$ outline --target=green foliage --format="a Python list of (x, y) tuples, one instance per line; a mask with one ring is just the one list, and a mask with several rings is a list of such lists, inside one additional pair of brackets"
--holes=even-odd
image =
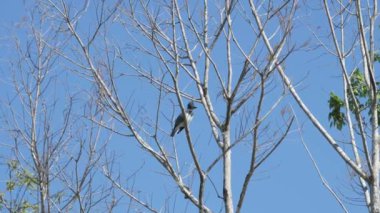
[(38, 205), (34, 205), (29, 203), (30, 202), (25, 201), (24, 200), (19, 208), (20, 212), (25, 213), (35, 212), (35, 213), (39, 212), (38, 209)]
[[(352, 93), (348, 90), (346, 91), (348, 95), (348, 102), (351, 112), (357, 114), (365, 110), (369, 110), (367, 111), (370, 118), (372, 114), (371, 109), (372, 100), (371, 99), (370, 89), (366, 83), (365, 78), (361, 71), (357, 68), (351, 75), (350, 79), (350, 83), (352, 88)], [(328, 118), (330, 122), (330, 126), (335, 126), (339, 131), (346, 124), (345, 119), (345, 115), (342, 111), (345, 106), (344, 101), (338, 96), (331, 92), (330, 97), (328, 102), (329, 104), (330, 112)], [(380, 105), (377, 106), (378, 119), (380, 125)], [(380, 62), (380, 55), (375, 54), (375, 61)], [(378, 92), (376, 98), (379, 99), (380, 97), (380, 92)], [(380, 86), (380, 82), (376, 82), (376, 86)]]
[[(23, 196), (25, 190), (34, 190), (37, 186), (37, 178), (30, 172), (26, 169), (21, 166), (17, 160), (11, 160), (7, 162), (9, 174), (9, 180), (6, 181), (6, 192), (0, 192), (0, 210), (6, 206), (10, 208), (11, 212), (20, 212), (24, 213), (31, 212), (39, 212), (39, 208), (38, 204), (33, 204), (27, 200), (22, 197), (21, 198), (18, 196)], [(9, 194), (11, 198), (13, 193), (15, 194), (16, 200), (8, 200), (6, 194)]]
[(359, 97), (361, 98), (368, 97), (369, 93), (369, 89), (365, 81), (365, 79), (363, 75), (358, 68), (352, 74), (350, 78), (351, 86), (352, 84), (353, 93), (355, 97)]
[(37, 180), (30, 172), (26, 170), (22, 170), (21, 173), (19, 173), (17, 174), (19, 182), (24, 185), (28, 187), (29, 188), (35, 188), (37, 184)]
[(341, 112), (341, 108), (345, 107), (344, 106), (344, 102), (336, 95), (332, 92), (330, 93), (329, 106), (331, 111), (330, 112), (328, 116), (328, 118), (330, 122), (330, 126), (334, 126), (338, 129), (341, 130), (343, 126), (344, 124), (345, 126), (345, 116), (343, 112)]
[[(369, 97), (370, 93), (369, 94), (369, 89), (365, 81), (364, 75), (361, 73), (359, 69), (356, 69), (352, 74), (350, 78), (350, 82), (352, 87), (352, 91), (354, 96), (347, 90), (349, 101), (349, 103), (351, 111), (355, 112), (359, 112), (365, 109), (369, 106), (370, 106), (370, 101)], [(354, 103), (355, 100), (358, 106), (358, 109), (356, 109), (356, 105)], [(363, 101), (364, 99), (364, 103), (362, 103)]]
[(376, 53), (374, 55), (374, 62), (380, 62), (380, 54)]
[(9, 191), (13, 191), (16, 185), (16, 183), (14, 181), (10, 180), (6, 182), (6, 190)]
[(16, 170), (19, 164), (18, 165), (18, 161), (14, 160), (9, 160), (7, 163), (8, 166), (11, 171), (12, 171)]
[(10, 171), (13, 177), (8, 181), (7, 182), (7, 191), (13, 191), (15, 186), (25, 186), (30, 189), (34, 189), (37, 185), (37, 178), (30, 172), (26, 169), (20, 166), (17, 160), (11, 160), (7, 163)]

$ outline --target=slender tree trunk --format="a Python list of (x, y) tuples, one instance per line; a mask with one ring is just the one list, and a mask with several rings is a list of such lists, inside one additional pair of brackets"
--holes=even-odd
[(223, 186), (223, 192), (224, 198), (225, 212), (228, 213), (232, 213), (233, 211), (233, 204), (231, 180), (231, 173), (232, 175), (231, 168), (232, 164), (231, 163), (231, 149), (229, 149), (230, 145), (231, 145), (230, 138), (230, 128), (228, 125), (225, 130), (222, 134), (223, 134), (224, 147), (223, 149), (224, 153), (223, 160), (223, 171), (224, 175)]
[(380, 213), (380, 195), (379, 182), (380, 184), (379, 177), (379, 172), (380, 168), (379, 155), (380, 148), (379, 139), (380, 139), (378, 134), (377, 129), (374, 130), (373, 141), (373, 156), (372, 163), (373, 161), (372, 168), (373, 172), (371, 180), (371, 212), (374, 213)]

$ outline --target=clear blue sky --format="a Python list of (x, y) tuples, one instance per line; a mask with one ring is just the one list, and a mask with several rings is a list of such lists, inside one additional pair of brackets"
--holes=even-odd
[[(245, 212), (263, 212), (267, 213), (284, 212), (303, 213), (342, 212), (341, 208), (323, 185), (316, 172), (301, 142), (295, 125), (289, 136), (275, 153), (257, 172), (253, 178), (246, 202)], [(330, 91), (341, 93), (339, 74), (336, 61), (330, 59), (319, 50), (305, 52), (298, 52), (290, 57), (286, 64), (287, 69), (294, 82), (303, 81), (298, 87), (301, 95), (314, 113), (322, 120), (327, 128), (329, 124), (327, 120), (328, 108), (327, 102)], [(111, 144), (121, 170), (127, 175), (144, 165), (143, 169), (137, 175), (134, 188), (139, 190), (142, 198), (151, 198), (155, 207), (161, 207), (164, 203), (164, 198), (176, 190), (172, 182), (160, 173), (161, 169), (157, 163), (153, 161), (136, 145), (131, 140), (115, 136), (112, 140)], [(348, 198), (357, 198), (350, 188), (351, 184), (347, 167), (321, 135), (314, 129), (297, 106), (289, 96), (283, 101), (283, 106), (292, 106), (296, 112), (303, 131), (303, 136), (319, 166), (324, 176), (332, 187), (336, 190), (351, 212), (367, 212), (365, 207), (353, 205)], [(6, 75), (6, 62), (10, 56), (11, 49), (7, 42), (13, 36), (17, 36), (18, 30), (13, 30), (16, 25), (26, 14), (22, 1), (2, 0), (0, 7), (0, 75)], [(156, 104), (157, 93), (146, 89), (149, 84), (140, 81), (130, 84), (120, 85), (120, 90), (128, 90), (133, 96), (135, 106), (139, 106), (147, 116), (155, 115), (151, 110)], [(191, 125), (193, 136), (196, 142), (196, 148), (200, 154), (202, 162), (209, 163), (208, 150), (217, 148), (213, 142), (209, 142), (210, 132), (202, 121), (205, 117), (204, 112), (199, 109)], [(300, 19), (307, 16), (307, 21), (299, 21), (292, 39), (303, 41), (310, 39), (315, 42), (305, 25), (309, 23), (323, 26), (320, 14), (306, 10), (299, 13)], [(233, 164), (234, 177), (233, 184), (239, 190), (243, 177), (235, 174), (243, 174), (248, 165)], [(239, 146), (233, 154), (233, 158), (238, 159), (241, 152), (244, 156), (246, 146)], [(181, 194), (176, 194), (180, 209), (186, 209)], [(163, 121), (163, 127), (170, 131), (171, 123)], [(185, 142), (183, 134), (177, 136), (177, 143)], [(179, 146), (178, 153), (186, 153), (186, 147)], [(163, 111), (165, 115), (170, 116), (172, 108)], [(0, 97), (4, 97), (9, 91), (1, 90)], [(205, 197), (214, 197), (211, 189)], [(212, 207), (217, 207), (221, 203), (208, 203)], [(114, 37), (122, 40), (121, 35), (115, 34)], [(4, 183), (0, 181), (0, 189), (4, 188)], [(9, 76), (0, 76), (0, 79), (7, 79)], [(188, 169), (189, 165), (184, 164), (183, 168)], [(222, 180), (212, 180), (220, 184)], [(340, 133), (336, 133), (337, 137), (342, 137)], [(1, 146), (0, 152), (5, 150)], [(237, 192), (234, 199), (237, 200)], [(1, 85), (4, 80), (0, 80)], [(178, 114), (179, 109), (175, 109)]]

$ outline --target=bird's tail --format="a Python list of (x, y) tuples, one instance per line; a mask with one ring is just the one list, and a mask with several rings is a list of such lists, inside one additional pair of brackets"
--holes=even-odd
[(170, 136), (173, 137), (174, 137), (174, 136), (176, 132), (176, 128), (173, 128), (173, 129)]

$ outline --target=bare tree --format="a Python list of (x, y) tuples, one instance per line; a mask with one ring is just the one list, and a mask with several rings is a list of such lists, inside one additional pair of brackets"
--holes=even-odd
[[(0, 194), (1, 204), (11, 212), (27, 209), (37, 209), (43, 212), (78, 210), (82, 212), (89, 211), (103, 201), (108, 202), (104, 208), (110, 211), (117, 207), (121, 199), (128, 199), (129, 203), (150, 212), (177, 211), (176, 198), (169, 204), (156, 204), (140, 197), (140, 192), (133, 187), (127, 186), (124, 178), (129, 172), (115, 170), (114, 163), (118, 161), (106, 153), (106, 146), (114, 134), (124, 142), (136, 144), (129, 152), (141, 152), (160, 165), (157, 173), (168, 178), (185, 200), (200, 212), (224, 211), (229, 212), (243, 212), (254, 175), (285, 139), (293, 123), (292, 113), (283, 107), (282, 100), (289, 93), (315, 126), (350, 169), (354, 180), (358, 183), (361, 195), (370, 212), (380, 212), (379, 183), (379, 156), (377, 86), (375, 65), (380, 59), (376, 49), (377, 1), (356, 1), (324, 0), (316, 11), (325, 13), (328, 35), (308, 27), (320, 47), (339, 63), (343, 98), (332, 92), (328, 101), (330, 109), (329, 119), (334, 130), (322, 126), (323, 120), (314, 115), (302, 98), (285, 65), (289, 57), (301, 47), (293, 39), (299, 8), (306, 6), (295, 0), (273, 1), (205, 1), (194, 2), (173, 0), (167, 1), (123, 0), (74, 3), (68, 0), (38, 0), (36, 9), (43, 18), (33, 21), (30, 30), (31, 40), (23, 47), (22, 42), (17, 43), (18, 61), (12, 64), (13, 84), (17, 93), (6, 102), (7, 108), (3, 112), (8, 132), (15, 143), (10, 146), (15, 157), (8, 161), (8, 196)], [(86, 87), (86, 108), (81, 114), (75, 110), (79, 95), (70, 95), (64, 100), (54, 97), (51, 87), (60, 79), (54, 71), (58, 67), (71, 71), (84, 84), (90, 83), (90, 89)], [(196, 119), (191, 125), (185, 120), (185, 133), (169, 138), (175, 116), (186, 111), (186, 104), (191, 101), (199, 106), (195, 115), (204, 120)], [(323, 183), (346, 212), (347, 210), (339, 197), (322, 176), (316, 163), (306, 145), (305, 146)], [(344, 144), (350, 144), (350, 152), (342, 146), (341, 140), (333, 134), (337, 130), (346, 133)], [(246, 167), (245, 174), (233, 174), (233, 166)], [(98, 188), (93, 185), (100, 180), (107, 179), (107, 184)], [(142, 96), (151, 100), (141, 103), (150, 105), (145, 108), (138, 103)], [(22, 203), (32, 190), (34, 196), (26, 203)], [(55, 120), (56, 110), (61, 112), (61, 120)], [(51, 187), (52, 183), (59, 183), (63, 188)], [(17, 182), (28, 183), (16, 187)], [(144, 85), (137, 90), (136, 84)], [(197, 126), (201, 121), (202, 131)], [(69, 147), (76, 147), (74, 153)]]
[[(262, 39), (271, 55), (271, 58), (276, 65), (276, 69), (281, 76), (283, 81), (299, 106), (305, 113), (313, 124), (352, 171), (359, 184), (363, 199), (370, 212), (380, 212), (379, 185), (379, 153), (378, 110), (378, 89), (374, 64), (379, 60), (377, 54), (375, 33), (378, 26), (376, 19), (378, 15), (376, 0), (372, 1), (330, 1), (324, 0), (320, 6), (321, 10), (325, 14), (326, 20), (324, 24), (328, 26), (328, 35), (324, 37), (323, 32), (314, 29), (313, 33), (320, 46), (324, 48), (330, 58), (334, 58), (338, 61), (342, 82), (342, 98), (331, 92), (329, 103), (331, 111), (329, 115), (331, 125), (342, 131), (346, 132), (347, 137), (343, 140), (350, 145), (352, 154), (342, 148), (341, 144), (331, 131), (322, 125), (322, 119), (315, 116), (298, 92), (294, 84), (289, 77), (285, 67), (281, 64), (282, 60), (276, 55), (279, 45), (271, 40), (271, 36), (265, 26), (267, 19), (264, 15), (267, 11), (261, 11), (259, 4), (250, 0), (250, 8), (256, 24), (262, 33)], [(290, 40), (290, 37), (284, 37), (283, 40)], [(300, 6), (295, 0), (294, 4)]]
[[(59, 55), (53, 49), (64, 46), (66, 41), (61, 37), (57, 29), (47, 24), (46, 14), (34, 7), (27, 18), (19, 26), (24, 29), (27, 36), (26, 40), (12, 39), (13, 54), (9, 56), (9, 67), (4, 76), (11, 76), (3, 81), (8, 99), (2, 101), (2, 134), (10, 141), (2, 145), (9, 149), (8, 155), (2, 157), (7, 166), (8, 175), (0, 177), (6, 183), (6, 187), (0, 197), (0, 208), (9, 212), (66, 212), (70, 211), (91, 212), (94, 207), (110, 210), (115, 206), (105, 204), (117, 201), (119, 195), (115, 194), (113, 184), (99, 184), (104, 177), (100, 170), (104, 163), (104, 156), (107, 150), (110, 134), (105, 134), (100, 127), (88, 119), (89, 116), (102, 122), (102, 111), (97, 108), (90, 102), (91, 98), (84, 93), (69, 87), (73, 85), (66, 81), (67, 73), (60, 73)], [(111, 162), (106, 162), (109, 167)]]
[[(66, 46), (50, 48), (75, 67), (74, 71), (90, 81), (95, 87), (98, 107), (117, 123), (116, 125), (94, 120), (100, 126), (126, 139), (127, 143), (131, 139), (151, 158), (160, 164), (163, 172), (171, 178), (185, 198), (200, 212), (217, 211), (208, 206), (222, 198), (221, 208), (226, 212), (240, 212), (243, 208), (252, 178), (257, 170), (279, 146), (289, 132), (293, 119), (285, 110), (280, 111), (281, 102), (286, 93), (274, 71), (296, 47), (286, 46), (286, 38), (292, 28), (291, 18), (296, 8), (293, 2), (285, 1), (280, 4), (271, 4), (266, 7), (268, 23), (272, 21), (279, 24), (273, 35), (281, 34), (277, 47), (273, 52), (262, 48), (265, 43), (261, 26), (254, 25), (249, 14), (251, 10), (248, 4), (236, 1), (226, 1), (221, 5), (213, 4), (206, 0), (194, 5), (187, 2), (169, 1), (131, 1), (127, 2), (117, 1), (107, 4), (103, 1), (97, 3), (85, 2), (79, 6), (75, 6), (69, 1), (58, 1), (48, 0), (39, 2), (40, 7), (50, 15), (52, 23), (60, 27), (60, 32), (69, 38)], [(199, 105), (212, 135), (210, 149), (201, 151), (196, 144), (198, 136), (189, 127), (189, 123), (185, 121), (185, 139), (180, 146), (187, 146), (186, 153), (179, 154), (176, 139), (168, 137), (174, 113), (167, 110), (171, 106), (179, 106), (181, 113), (185, 113), (186, 100), (195, 102)], [(151, 118), (140, 118), (139, 111), (126, 96), (131, 96), (123, 86), (144, 80), (148, 85), (145, 90), (153, 91), (151, 97), (158, 103), (150, 107)], [(105, 168), (104, 173), (125, 195), (152, 211), (156, 210), (124, 189), (110, 169)], [(249, 145), (249, 151), (244, 155), (246, 159), (233, 160), (232, 155), (238, 147)], [(233, 164), (246, 166), (245, 175), (231, 173)], [(124, 28), (123, 40), (119, 41), (111, 29), (116, 26)], [(246, 42), (239, 30), (242, 26), (251, 36)], [(232, 186), (232, 177), (243, 177), (241, 184)], [(233, 188), (237, 189), (237, 205), (233, 201)], [(234, 19), (243, 19), (243, 25), (235, 26)], [(271, 121), (284, 123), (281, 128), (271, 125)], [(190, 162), (191, 166), (189, 173), (184, 173), (183, 168)], [(214, 184), (215, 180), (223, 180), (221, 186)], [(279, 120), (272, 117), (273, 113), (281, 115)], [(213, 198), (206, 199), (205, 194), (214, 194)], [(200, 156), (210, 156), (205, 160)], [(220, 164), (221, 170), (216, 169)]]

